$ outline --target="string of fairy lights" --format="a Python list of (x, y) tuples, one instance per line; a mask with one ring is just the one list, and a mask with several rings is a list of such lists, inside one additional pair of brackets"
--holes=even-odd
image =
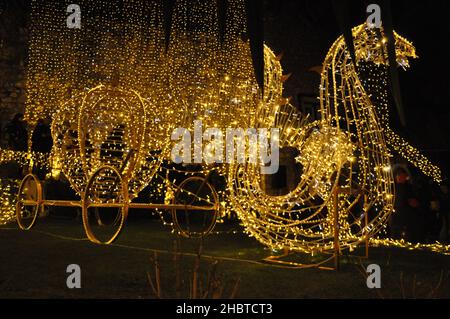
[(0, 149), (0, 164), (4, 163), (13, 162), (17, 163), (21, 167), (25, 167), (30, 164), (30, 159), (33, 163), (39, 167), (46, 168), (50, 168), (49, 155), (44, 153), (34, 152), (28, 152), (16, 151), (5, 149)]
[(15, 200), (16, 198), (15, 194), (17, 193), (20, 181), (12, 180), (6, 180), (0, 179), (0, 225), (4, 225), (11, 222), (15, 219)]
[[(0, 148), (0, 165), (9, 170), (16, 169), (18, 174), (21, 169), (22, 169), (27, 167), (31, 162), (38, 167), (46, 169), (50, 169), (50, 162), (49, 157), (47, 154), (35, 152), (30, 152), (14, 151)], [(4, 225), (15, 220), (15, 211), (16, 195), (18, 191), (20, 180), (13, 178), (0, 178), (0, 225)], [(15, 165), (7, 167), (8, 163), (12, 163)]]
[[(218, 12), (214, 1), (177, 1), (174, 9), (170, 44), (165, 43), (163, 24), (163, 1), (127, 1), (115, 7), (110, 1), (79, 1), (83, 11), (82, 32), (61, 27), (58, 15), (52, 14), (62, 6), (54, 3), (42, 6), (40, 0), (32, 2), (32, 14), (46, 21), (32, 24), (32, 40), (30, 44), (30, 69), (28, 81), (30, 88), (25, 116), (28, 121), (34, 123), (41, 118), (53, 117), (52, 127), (54, 163), (59, 167), (79, 194), (84, 190), (89, 176), (101, 164), (122, 168), (127, 180), (131, 200), (148, 185), (157, 172), (164, 180), (153, 188), (153, 194), (169, 193), (176, 180), (167, 180), (166, 167), (160, 167), (161, 161), (169, 159), (170, 133), (175, 127), (185, 127), (192, 130), (194, 120), (201, 120), (204, 127), (249, 127), (255, 116), (259, 93), (259, 88), (254, 78), (249, 43), (241, 39), (245, 27), (244, 2), (240, 0), (230, 1), (226, 12), (227, 22), (223, 44), (219, 40)], [(281, 81), (267, 77), (267, 92), (278, 91), (267, 100), (273, 101), (276, 96), (281, 96)], [(37, 80), (43, 76), (54, 81), (52, 85)], [(109, 189), (101, 190), (117, 193), (118, 189), (111, 184)], [(226, 172), (219, 167), (213, 169), (223, 176)], [(229, 205), (221, 205), (225, 214), (229, 213)], [(206, 167), (202, 172), (206, 175), (212, 170)], [(51, 90), (56, 85), (61, 90)], [(278, 86), (271, 90), (270, 85)]]
[[(341, 247), (347, 247), (351, 250), (367, 237), (372, 237), (386, 227), (389, 216), (393, 211), (394, 189), (390, 162), (391, 156), (388, 146), (404, 155), (427, 175), (439, 181), (441, 172), (404, 140), (399, 143), (392, 137), (397, 135), (389, 128), (388, 113), (371, 100), (355, 69), (345, 44), (344, 38), (340, 37), (332, 46), (325, 59), (321, 80), (320, 95), (322, 120), (312, 124), (298, 123), (293, 124), (293, 111), (286, 107), (278, 113), (278, 122), (274, 126), (281, 127), (280, 145), (295, 147), (301, 152), (298, 160), (302, 165), (302, 179), (294, 190), (280, 197), (269, 196), (265, 194), (261, 176), (252, 167), (238, 167), (229, 175), (231, 200), (248, 233), (271, 248), (310, 252), (331, 250), (333, 246), (333, 208), (330, 199), (334, 189), (338, 187), (351, 190), (345, 194), (338, 194), (339, 228), (339, 240)], [(384, 37), (374, 38), (375, 31), (367, 29), (362, 25), (353, 29), (357, 60), (369, 62), (375, 65), (386, 64), (387, 58)], [(372, 240), (372, 244), (402, 247), (413, 249), (428, 249), (441, 252), (449, 249), (439, 243), (427, 245), (378, 238)], [(404, 67), (408, 66), (408, 58), (415, 58), (414, 46), (395, 32), (397, 59), (398, 63)], [(386, 73), (371, 72), (386, 82)], [(380, 95), (387, 109), (387, 90)], [(366, 225), (364, 213), (369, 218)]]
[[(321, 119), (313, 122), (299, 113), (282, 95), (283, 77), (280, 61), (268, 47), (264, 45), (264, 97), (255, 80), (249, 43), (241, 38), (246, 29), (244, 0), (229, 0), (226, 13), (227, 27), (221, 43), (216, 1), (186, 0), (176, 1), (171, 29), (170, 43), (165, 43), (163, 1), (79, 0), (83, 10), (82, 30), (67, 29), (55, 13), (65, 8), (63, 4), (41, 0), (33, 0), (30, 48), (30, 66), (27, 75), (27, 96), (25, 118), (33, 126), (39, 119), (52, 118), (52, 134), (54, 145), (50, 159), (51, 167), (60, 168), (78, 195), (84, 191), (91, 175), (102, 165), (112, 166), (127, 183), (130, 201), (150, 184), (150, 197), (171, 203), (182, 173), (186, 176), (215, 173), (226, 181), (226, 188), (219, 191), (221, 214), (237, 214), (248, 234), (270, 248), (306, 252), (327, 251), (332, 249), (335, 237), (333, 223), (333, 194), (337, 188), (348, 190), (338, 194), (339, 240), (341, 247), (353, 249), (368, 237), (372, 237), (386, 227), (386, 221), (393, 209), (394, 191), (388, 144), (407, 155), (420, 167), (428, 163), (402, 141), (398, 142), (389, 133), (387, 116), (379, 105), (374, 106), (358, 76), (342, 36), (333, 44), (324, 61), (320, 90)], [(279, 128), (279, 147), (297, 149), (296, 161), (301, 167), (300, 182), (285, 195), (273, 196), (268, 193), (268, 177), (262, 174), (259, 166), (250, 163), (210, 166), (205, 163), (197, 170), (174, 168), (166, 165), (172, 146), (169, 133), (176, 127), (184, 127), (192, 132), (194, 120), (201, 120), (204, 127)], [(353, 29), (357, 58), (377, 64), (386, 63), (383, 37), (376, 38), (362, 26)], [(94, 180), (92, 201), (120, 198), (121, 186), (114, 182), (113, 173), (103, 173)], [(408, 58), (415, 57), (412, 45), (395, 33), (398, 62), (406, 67)], [(40, 156), (27, 151), (25, 159), (39, 166), (42, 162)], [(440, 176), (433, 167), (423, 171), (438, 180)], [(161, 218), (166, 225), (174, 227), (173, 221), (166, 220), (164, 211), (159, 210)], [(213, 203), (214, 197), (198, 198), (207, 203)], [(15, 153), (9, 155), (11, 159), (22, 158)]]

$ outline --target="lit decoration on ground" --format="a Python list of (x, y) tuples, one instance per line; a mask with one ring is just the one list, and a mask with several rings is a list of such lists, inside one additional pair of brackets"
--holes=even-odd
[[(163, 1), (152, 1), (145, 7), (146, 1), (98, 1), (80, 0), (79, 4), (83, 9), (83, 27), (79, 30), (65, 28), (58, 20), (59, 4), (41, 0), (33, 0), (32, 5), (30, 60), (27, 85), (28, 92), (25, 118), (33, 125), (40, 119), (53, 117), (52, 132), (54, 145), (52, 162), (58, 164), (82, 200), (78, 202), (41, 201), (40, 183), (28, 175), (27, 187), (36, 191), (31, 197), (24, 193), (25, 187), (18, 190), (25, 206), (53, 205), (82, 206), (84, 226), (89, 239), (98, 243), (111, 243), (122, 229), (129, 208), (154, 208), (159, 210), (166, 224), (175, 227), (175, 231), (186, 236), (209, 233), (214, 225), (218, 209), (236, 211), (248, 233), (270, 248), (304, 252), (331, 251), (338, 239), (341, 248), (353, 248), (381, 230), (393, 208), (394, 194), (389, 152), (386, 145), (383, 124), (356, 73), (342, 37), (335, 42), (325, 59), (320, 90), (322, 120), (311, 123), (281, 96), (283, 77), (280, 62), (268, 47), (264, 47), (265, 72), (263, 97), (255, 79), (249, 44), (240, 37), (246, 29), (243, 0), (230, 0), (226, 14), (228, 23), (221, 43), (215, 1), (176, 1), (173, 18), (170, 43), (165, 43)], [(193, 120), (202, 120), (204, 127), (280, 128), (279, 146), (297, 150), (296, 160), (301, 167), (300, 182), (288, 194), (277, 196), (266, 193), (267, 175), (261, 175), (260, 167), (252, 164), (175, 168), (162, 165), (168, 160), (171, 147), (170, 133), (175, 126), (193, 129)], [(188, 210), (213, 214), (203, 229), (192, 232), (189, 226)], [(139, 204), (130, 202), (148, 185), (153, 186), (152, 196), (162, 198), (163, 204)], [(382, 46), (371, 49), (361, 46), (358, 55), (378, 64)], [(227, 179), (227, 190), (216, 194), (209, 182), (214, 173)], [(408, 43), (397, 36), (400, 62), (405, 66), (410, 53)], [(106, 225), (113, 226), (112, 232), (104, 239), (97, 238), (93, 228)], [(116, 209), (112, 219), (107, 220), (97, 212), (104, 207)], [(359, 38), (366, 39), (365, 30), (355, 28), (356, 44)], [(165, 221), (163, 210), (171, 210), (173, 219)], [(91, 225), (91, 215), (95, 215), (96, 225)]]
[[(119, 210), (111, 224), (119, 227), (105, 243), (110, 242), (118, 235), (129, 208), (138, 206), (128, 203), (154, 179), (161, 178), (160, 183), (156, 184), (152, 195), (164, 194), (164, 209), (177, 210), (178, 201), (201, 202), (204, 208), (216, 207), (218, 199), (214, 190), (199, 197), (198, 191), (184, 189), (209, 185), (207, 180), (214, 172), (225, 175), (222, 167), (205, 166), (201, 168), (172, 169), (160, 165), (168, 160), (171, 147), (170, 133), (176, 126), (192, 129), (194, 120), (201, 120), (205, 127), (249, 127), (255, 118), (261, 92), (254, 77), (249, 42), (240, 38), (246, 29), (244, 2), (240, 0), (230, 1), (226, 11), (227, 23), (224, 34), (219, 34), (217, 5), (215, 1), (177, 1), (174, 9), (170, 43), (166, 43), (164, 26), (163, 1), (117, 1), (117, 7), (110, 1), (82, 1), (78, 4), (83, 8), (83, 21), (81, 30), (69, 29), (58, 23), (59, 4), (36, 0), (32, 4), (30, 63), (27, 82), (28, 90), (25, 117), (32, 126), (40, 119), (52, 117), (52, 134), (54, 145), (52, 161), (62, 170), (74, 189), (82, 198), (81, 203), (44, 201), (40, 203), (27, 198), (40, 197), (23, 195), (24, 203), (31, 205), (81, 205), (83, 209), (83, 222), (89, 238), (96, 242), (100, 241), (90, 232), (87, 219), (91, 214), (85, 213), (91, 206), (95, 210), (110, 204)], [(266, 101), (276, 101), (281, 95), (281, 78), (267, 77)], [(173, 212), (171, 225), (178, 226), (176, 230), (185, 234)], [(39, 189), (37, 180), (30, 177), (27, 181), (31, 189)], [(103, 226), (106, 222), (95, 212), (98, 224)], [(274, 54), (266, 47), (266, 54)]]
[[(289, 104), (280, 106), (274, 116), (266, 115), (263, 124), (280, 128), (280, 147), (296, 149), (299, 154), (296, 159), (301, 165), (301, 179), (295, 188), (285, 195), (273, 196), (266, 193), (265, 186), (267, 177), (260, 174), (258, 169), (249, 165), (236, 166), (229, 174), (229, 183), (230, 199), (243, 222), (248, 233), (263, 243), (275, 249), (308, 252), (333, 250), (338, 228), (340, 248), (353, 248), (383, 228), (393, 207), (394, 190), (391, 172), (388, 168), (390, 156), (374, 109), (355, 72), (343, 40), (335, 43), (325, 59), (320, 98), (322, 119), (311, 124)], [(338, 195), (338, 227), (335, 228), (333, 195), (339, 187), (340, 191)]]

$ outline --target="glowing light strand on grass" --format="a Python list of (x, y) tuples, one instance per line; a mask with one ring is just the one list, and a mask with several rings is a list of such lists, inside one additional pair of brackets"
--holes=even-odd
[(447, 255), (450, 255), (450, 245), (437, 242), (429, 244), (419, 243), (411, 243), (404, 240), (396, 240), (388, 238), (370, 238), (370, 245), (374, 247), (393, 247), (411, 250), (425, 250)]

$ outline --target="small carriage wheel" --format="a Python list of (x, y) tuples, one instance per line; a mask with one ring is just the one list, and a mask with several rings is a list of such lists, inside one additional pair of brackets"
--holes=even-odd
[[(109, 166), (103, 166), (96, 170), (89, 180), (82, 198), (82, 219), (86, 235), (91, 242), (99, 244), (110, 244), (117, 238), (124, 226), (124, 224), (128, 214), (129, 205), (128, 186), (124, 181), (116, 168)], [(89, 223), (89, 214), (88, 210), (91, 206), (95, 207), (95, 203), (90, 203), (89, 197), (92, 186), (96, 178), (104, 171), (108, 171), (108, 170), (113, 172), (116, 177), (116, 183), (121, 184), (121, 194), (123, 203), (107, 205), (106, 203), (103, 207), (109, 208), (116, 207), (121, 209), (112, 225), (117, 225), (117, 229), (111, 237), (107, 240), (103, 241), (97, 238), (92, 229)], [(102, 223), (98, 218), (96, 219), (99, 224)]]
[[(27, 174), (23, 179), (20, 185), (17, 197), (16, 208), (16, 219), (20, 229), (25, 230), (30, 230), (34, 225), (36, 221), (38, 215), (41, 208), (42, 200), (42, 187), (41, 183), (37, 177), (33, 174)], [(24, 207), (31, 207), (31, 211), (29, 211)], [(26, 220), (30, 220), (27, 225)]]
[[(205, 177), (197, 176), (191, 176), (183, 181), (176, 190), (172, 202), (174, 204), (180, 204), (198, 206), (203, 212), (211, 212), (212, 215), (210, 220), (203, 230), (199, 231), (190, 231), (189, 226), (189, 214), (193, 210), (172, 208), (172, 219), (175, 228), (181, 236), (190, 238), (207, 236), (214, 228), (217, 222), (219, 207), (218, 196), (213, 186), (209, 183)], [(207, 207), (199, 205), (194, 205), (194, 202), (198, 199), (202, 191), (206, 191), (210, 198), (208, 201), (212, 204), (210, 210), (202, 209)], [(184, 212), (185, 217), (188, 225), (188, 229), (184, 229), (181, 225), (179, 214), (180, 211)], [(182, 193), (188, 194), (188, 199), (181, 203), (179, 198)], [(190, 191), (188, 185), (197, 183), (196, 187), (193, 188), (193, 191)], [(198, 212), (193, 212), (193, 214), (198, 214)], [(207, 201), (203, 197), (202, 200)]]

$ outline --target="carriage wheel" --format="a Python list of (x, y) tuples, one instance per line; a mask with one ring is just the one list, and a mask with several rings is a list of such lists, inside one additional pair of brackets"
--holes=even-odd
[(42, 198), (42, 186), (39, 180), (36, 176), (32, 174), (27, 174), (23, 179), (20, 185), (17, 197), (16, 208), (16, 219), (20, 229), (24, 230), (28, 230), (32, 228), (36, 221), (38, 215), (41, 208)]
[(111, 244), (117, 237), (123, 228), (129, 210), (128, 185), (122, 179), (118, 171), (113, 167), (107, 166), (103, 166), (96, 171), (90, 178), (83, 194), (82, 215), (83, 225), (87, 236), (90, 241), (100, 244)]
[(190, 238), (195, 237), (202, 237), (208, 235), (214, 228), (216, 224), (218, 216), (218, 208), (219, 206), (217, 193), (211, 184), (207, 182), (206, 178), (198, 176), (193, 176), (186, 179), (180, 184), (175, 192), (172, 203), (186, 205), (196, 206), (200, 209), (172, 209), (172, 217), (175, 228), (181, 236)]

